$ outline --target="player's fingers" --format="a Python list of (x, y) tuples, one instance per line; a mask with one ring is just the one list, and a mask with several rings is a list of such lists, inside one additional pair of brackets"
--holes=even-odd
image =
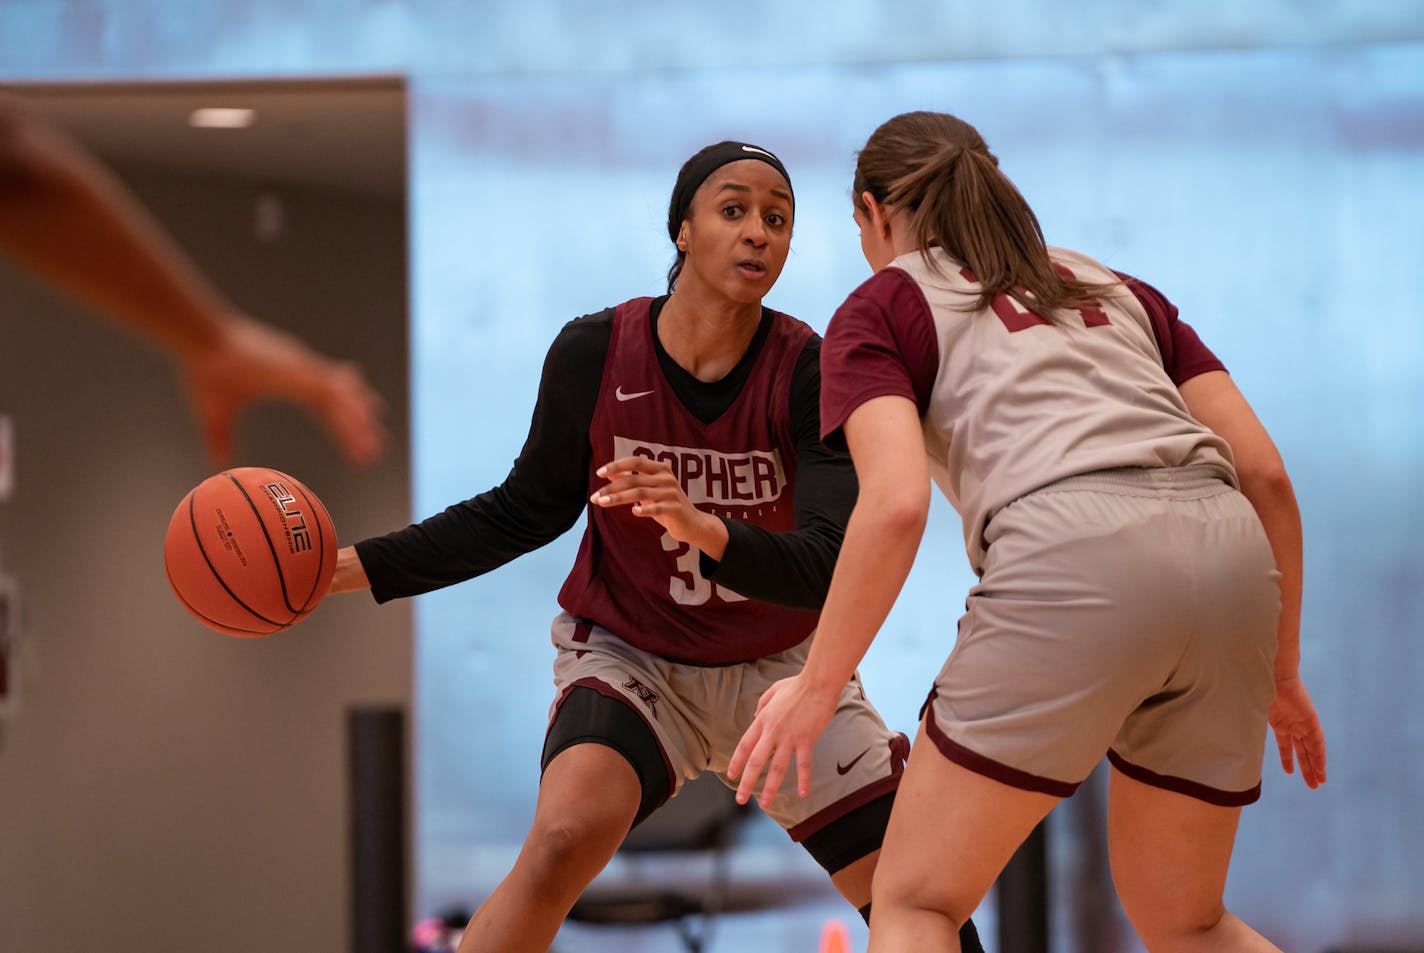
[(1297, 751), (1297, 759), (1299, 763), (1301, 776), (1307, 787), (1313, 789), (1319, 786), (1320, 780), (1316, 765), (1307, 749), (1303, 746)]
[(792, 751), (784, 746), (775, 751), (770, 760), (767, 767), (765, 782), (759, 800), (764, 805), (769, 804), (780, 787), (789, 767)]
[(1296, 759), (1300, 769), (1301, 778), (1308, 787), (1313, 788), (1317, 786), (1317, 772), (1305, 739), (1297, 739), (1295, 747)]
[(596, 469), (596, 475), (611, 479), (618, 475), (635, 470), (639, 457), (622, 457), (608, 462)]
[(384, 452), (388, 436), (382, 421), (385, 403), (378, 393), (370, 388), (353, 365), (340, 365), (335, 374), (337, 383), (326, 411), (327, 425), (348, 459), (356, 463), (369, 463), (379, 458)]
[(387, 437), (384, 428), (374, 416), (370, 415), (328, 417), (327, 423), (329, 431), (349, 461), (359, 464), (371, 463), (380, 458), (384, 452)]
[(640, 478), (640, 474), (633, 472), (619, 472), (610, 474), (610, 479), (603, 489), (614, 492), (623, 491), (639, 487), (646, 484), (646, 478)]
[(601, 488), (593, 493), (589, 498), (591, 502), (603, 507), (633, 504), (648, 501), (651, 494), (647, 487), (623, 487), (615, 489), (609, 489), (615, 485), (610, 483), (609, 487)]
[(666, 462), (654, 460), (640, 456), (629, 456), (616, 459), (600, 467), (595, 473), (599, 476), (609, 479), (613, 479), (622, 474), (635, 473), (653, 474), (662, 472), (671, 473), (670, 467)]
[(804, 798), (810, 794), (812, 775), (812, 750), (810, 745), (804, 745), (797, 749), (796, 757), (798, 782), (797, 787), (799, 796)]
[(637, 502), (641, 497), (641, 492), (636, 488), (631, 488), (621, 481), (617, 481), (597, 490), (590, 496), (590, 502), (603, 506), (625, 505), (629, 503)]
[(678, 503), (674, 500), (663, 500), (653, 496), (652, 499), (642, 499), (631, 505), (635, 516), (659, 517), (670, 516), (678, 511)]
[(755, 746), (760, 736), (760, 725), (755, 719), (740, 739), (728, 763), (727, 773), (729, 778), (736, 780), (740, 777)]
[(1280, 758), (1283, 770), (1288, 774), (1294, 773), (1294, 740), (1288, 729), (1276, 729), (1275, 734)]
[(1303, 777), (1311, 788), (1317, 787), (1326, 781), (1326, 752), (1323, 736), (1318, 732), (1309, 732), (1300, 741), (1297, 746), (1297, 757), (1300, 762)]
[(746, 754), (744, 762), (739, 767), (738, 772), (740, 779), (735, 797), (739, 804), (746, 804), (755, 791), (756, 785), (761, 776), (766, 758), (759, 739), (753, 740), (749, 737), (744, 737), (743, 744), (751, 743), (751, 750)]
[(232, 454), (230, 437), (209, 435), (207, 441), (209, 458), (213, 467), (218, 470), (225, 469), (230, 461)]
[(195, 406), (198, 423), (211, 463), (220, 469), (226, 466), (231, 457), (233, 430), (233, 411), (219, 402), (198, 398), (195, 402)]

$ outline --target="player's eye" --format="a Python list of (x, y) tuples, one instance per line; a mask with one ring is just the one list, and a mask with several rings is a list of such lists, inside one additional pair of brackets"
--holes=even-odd
[(731, 219), (739, 216), (742, 210), (740, 204), (732, 203), (723, 207), (722, 212), (725, 218)]

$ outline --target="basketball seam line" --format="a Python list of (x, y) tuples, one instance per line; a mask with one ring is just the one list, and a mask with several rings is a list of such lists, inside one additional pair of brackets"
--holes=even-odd
[[(312, 584), (312, 590), (300, 610), (304, 614), (311, 611), (313, 600), (319, 601), (317, 590), (322, 578), (325, 560), (324, 529), (325, 523), (330, 523), (330, 517), (325, 508), (304, 485), (293, 479), (293, 492), (299, 492), (306, 503), (316, 526), (318, 540), (318, 563), (316, 575)], [(316, 519), (316, 511), (319, 507), (326, 518), (325, 522)]]
[(282, 626), (283, 624), (258, 612), (250, 606), (230, 588), (216, 568), (208, 554), (201, 535), (196, 525), (196, 518), (194, 513), (196, 490), (189, 495), (189, 509), (190, 527), (198, 544), (199, 551), (214, 577), (235, 603), (255, 617), (271, 625)]
[(293, 606), (288, 590), (282, 564), (276, 552), (275, 545), (272, 540), (261, 514), (244, 485), (229, 473), (226, 474), (246, 500), (256, 519), (269, 548), (274, 567), (277, 573), (285, 607), (293, 614), (293, 619), (283, 625), (290, 626), (300, 617), (301, 611)]
[(175, 596), (188, 611), (197, 618), (212, 626), (216, 626), (229, 631), (240, 633), (244, 635), (263, 636), (273, 633), (260, 629), (243, 629), (211, 617), (200, 611), (185, 598), (174, 581), (171, 573), (164, 569)]

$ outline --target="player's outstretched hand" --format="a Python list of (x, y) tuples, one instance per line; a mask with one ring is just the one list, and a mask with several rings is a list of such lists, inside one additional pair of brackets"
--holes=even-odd
[(728, 777), (739, 781), (735, 799), (744, 805), (754, 792), (759, 778), (765, 770), (765, 781), (758, 799), (765, 805), (775, 796), (794, 758), (796, 763), (798, 794), (802, 797), (809, 795), (812, 775), (812, 753), (816, 742), (834, 714), (839, 700), (839, 691), (829, 693), (816, 691), (801, 674), (775, 682), (761, 697), (754, 720), (742, 737), (729, 763)]
[(678, 478), (666, 463), (639, 456), (629, 456), (612, 461), (599, 468), (596, 474), (610, 481), (590, 497), (591, 502), (601, 507), (630, 506), (634, 515), (655, 520), (677, 540), (707, 549), (705, 542), (710, 534), (725, 533), (720, 520), (711, 514), (699, 510), (687, 497)]
[(1311, 699), (1302, 681), (1297, 676), (1276, 683), (1276, 696), (1268, 712), (1268, 720), (1275, 734), (1283, 769), (1288, 774), (1294, 773), (1294, 765), (1298, 760), (1302, 779), (1311, 790), (1326, 782), (1326, 745), (1323, 730)]
[(231, 455), (233, 423), (238, 411), (251, 400), (267, 398), (291, 401), (305, 408), (323, 424), (349, 461), (369, 464), (382, 454), (387, 436), (380, 420), (384, 403), (354, 364), (319, 355), (293, 336), (249, 317), (238, 315), (224, 324), (223, 333), (216, 344), (181, 356), (194, 411), (213, 462), (223, 466)]

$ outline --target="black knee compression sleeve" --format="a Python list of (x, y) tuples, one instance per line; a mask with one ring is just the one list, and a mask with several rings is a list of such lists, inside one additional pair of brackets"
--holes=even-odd
[(828, 873), (834, 874), (845, 867), (880, 848), (894, 799), (894, 792), (890, 792), (851, 811), (803, 839), (802, 845)]
[(985, 953), (975, 925), (972, 919), (967, 919), (960, 929), (959, 938), (962, 953)]
[(670, 797), (671, 780), (662, 751), (654, 734), (638, 713), (630, 705), (605, 695), (592, 688), (577, 686), (572, 689), (560, 705), (546, 736), (541, 763), (541, 772), (562, 751), (577, 744), (590, 743), (601, 744), (622, 754), (637, 774), (642, 788), (642, 797), (634, 825), (638, 824)]

